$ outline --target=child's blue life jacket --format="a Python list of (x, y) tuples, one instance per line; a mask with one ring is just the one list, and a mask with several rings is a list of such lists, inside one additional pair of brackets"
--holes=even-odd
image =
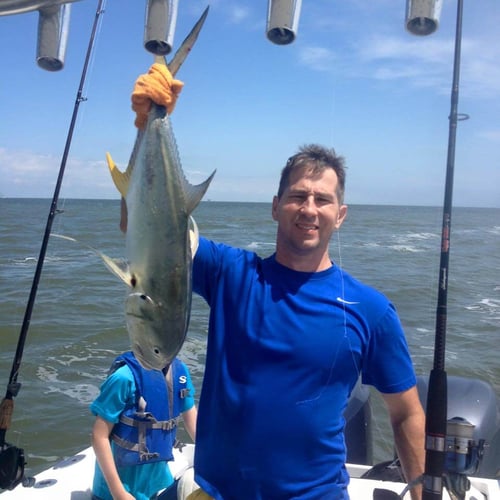
[(132, 352), (126, 352), (116, 358), (110, 369), (110, 374), (125, 364), (130, 368), (134, 377), (136, 386), (136, 400), (134, 406), (127, 407), (120, 416), (120, 421), (113, 427), (111, 438), (116, 445), (115, 450), (115, 461), (118, 466), (131, 466), (162, 461), (169, 461), (173, 459), (172, 450), (175, 440), (177, 426), (180, 416), (181, 400), (186, 397), (188, 391), (187, 384), (188, 377), (185, 365), (179, 360), (175, 358), (167, 370), (147, 370), (142, 367), (135, 357)]

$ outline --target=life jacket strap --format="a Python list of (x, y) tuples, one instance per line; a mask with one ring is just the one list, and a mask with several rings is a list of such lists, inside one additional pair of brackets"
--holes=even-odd
[(114, 442), (119, 446), (130, 451), (137, 452), (139, 455), (139, 459), (142, 463), (159, 457), (159, 453), (151, 453), (147, 448), (143, 442), (139, 444), (128, 441), (117, 436), (113, 434), (111, 437)]
[(120, 417), (120, 421), (126, 425), (134, 427), (141, 429), (159, 429), (168, 431), (172, 429), (177, 426), (180, 420), (180, 416), (164, 421), (157, 421), (152, 414), (144, 413), (137, 413), (141, 417), (149, 418), (147, 421), (139, 421), (123, 415)]

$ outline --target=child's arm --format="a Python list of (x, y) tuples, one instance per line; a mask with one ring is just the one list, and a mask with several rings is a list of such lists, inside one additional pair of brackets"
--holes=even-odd
[(118, 474), (113, 456), (109, 437), (113, 428), (114, 424), (105, 420), (101, 417), (97, 416), (92, 429), (92, 444), (97, 460), (114, 500), (134, 500), (133, 496), (125, 490)]
[(185, 429), (188, 433), (192, 440), (195, 442), (196, 436), (196, 430), (197, 410), (196, 406), (192, 406), (190, 409), (182, 413), (183, 420)]

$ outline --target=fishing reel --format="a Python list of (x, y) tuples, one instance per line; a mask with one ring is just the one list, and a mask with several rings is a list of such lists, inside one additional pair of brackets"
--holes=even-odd
[(475, 426), (465, 419), (460, 417), (455, 417), (448, 420), (447, 425), (445, 471), (444, 482), (452, 498), (460, 499), (465, 498), (465, 494), (470, 488), (470, 482), (467, 476), (476, 473), (484, 454), (485, 440), (481, 439), (476, 442), (473, 438)]
[(24, 470), (26, 463), (23, 449), (14, 446), (4, 442), (0, 449), (0, 488), (5, 489), (12, 490), (20, 483), (25, 481)]
[[(455, 417), (447, 421), (447, 434), (445, 442), (445, 470), (443, 476), (443, 482), (452, 500), (464, 500), (467, 492), (471, 485), (467, 476), (475, 474), (478, 470), (485, 451), (486, 442), (483, 438), (476, 442), (473, 438), (475, 426), (462, 417)], [(389, 462), (384, 462), (374, 467), (362, 476), (363, 478), (404, 482), (399, 459)], [(403, 499), (406, 493), (416, 484), (424, 480), (423, 475), (406, 486), (401, 494), (386, 489), (376, 488), (373, 492), (373, 500), (394, 500)]]

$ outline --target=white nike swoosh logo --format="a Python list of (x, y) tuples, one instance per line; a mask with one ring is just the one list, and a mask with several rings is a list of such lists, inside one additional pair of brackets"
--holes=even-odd
[(350, 305), (357, 304), (361, 303), (359, 302), (347, 301), (341, 297), (337, 297), (336, 300), (342, 303)]

